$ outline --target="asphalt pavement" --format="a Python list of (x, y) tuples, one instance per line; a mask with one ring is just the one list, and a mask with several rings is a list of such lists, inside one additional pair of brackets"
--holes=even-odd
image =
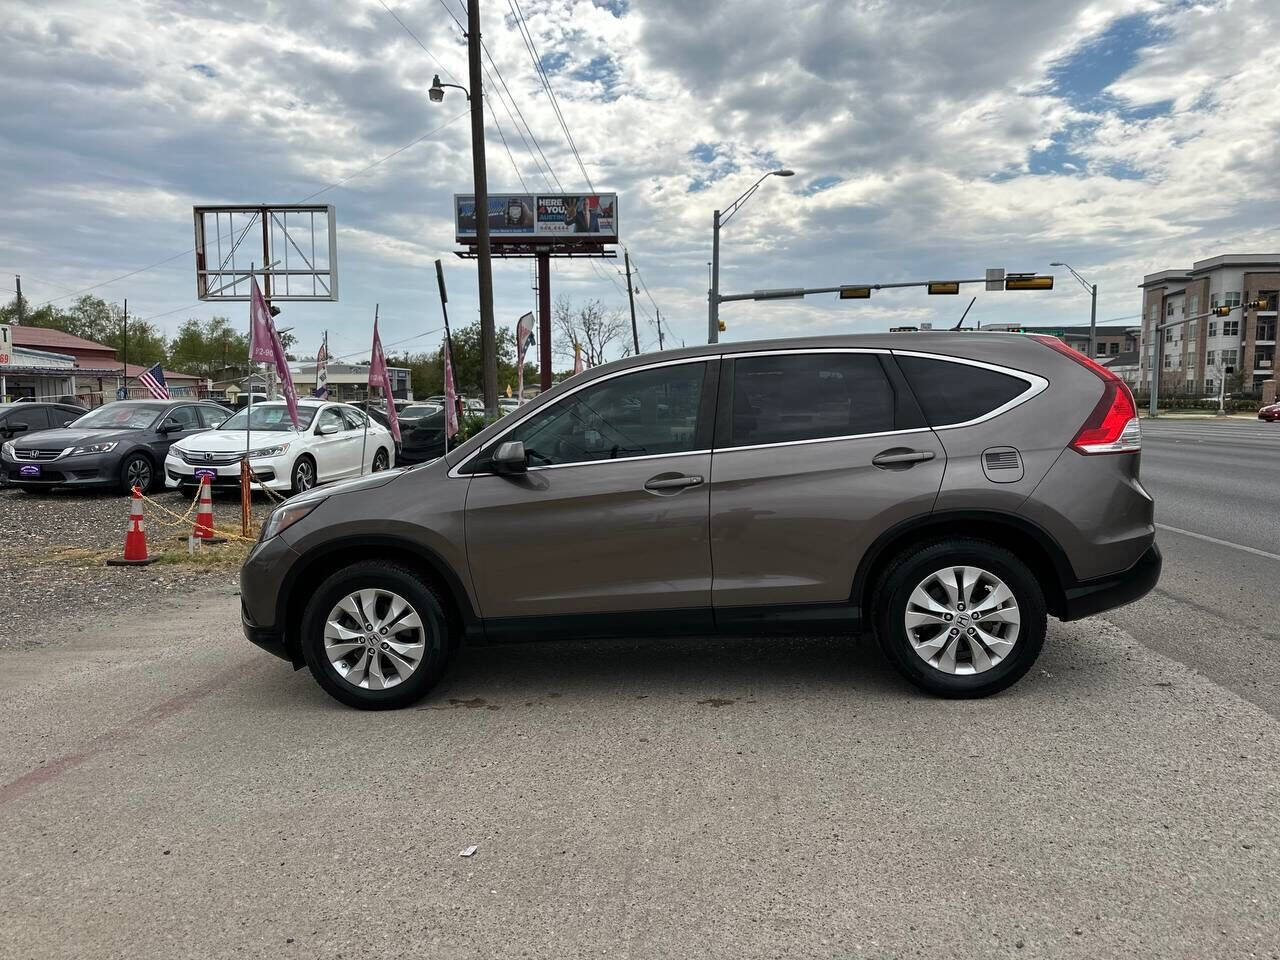
[(1152, 649), (1190, 666), (1280, 718), (1280, 425), (1240, 419), (1171, 419), (1143, 420), (1142, 482), (1156, 499), (1157, 538), (1166, 562), (1157, 589), (1141, 602), (1103, 615)]
[(942, 701), (918, 694), (888, 669), (871, 643), (819, 638), (546, 643), (464, 650), (444, 683), (415, 709), (374, 714), (348, 710), (240, 636), (237, 599), (228, 586), (148, 596), (75, 631), (33, 632), (30, 646), (0, 651), (0, 883), (0, 957), (538, 957), (1125, 958), (1280, 957), (1275, 904), (1280, 885), (1280, 727), (1275, 714), (1275, 631), (1253, 614), (1275, 606), (1262, 591), (1280, 564), (1240, 547), (1278, 554), (1265, 477), (1280, 428), (1160, 423), (1146, 425), (1143, 477), (1159, 498), (1159, 522), (1235, 546), (1160, 530), (1167, 568), (1159, 593), (1124, 612), (1052, 628), (1038, 667), (1011, 690), (984, 701)]

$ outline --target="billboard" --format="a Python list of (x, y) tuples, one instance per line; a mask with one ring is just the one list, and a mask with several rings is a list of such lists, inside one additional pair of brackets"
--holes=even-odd
[[(597, 243), (617, 241), (617, 194), (501, 194), (488, 196), (488, 218), (491, 243), (526, 243), (543, 239), (570, 242), (581, 240)], [(458, 242), (474, 241), (476, 234), (476, 207), (473, 195), (455, 195), (455, 216), (456, 238)]]

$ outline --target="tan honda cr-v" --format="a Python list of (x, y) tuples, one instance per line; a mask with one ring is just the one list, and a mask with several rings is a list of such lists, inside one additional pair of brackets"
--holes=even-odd
[(459, 643), (576, 636), (839, 633), (873, 630), (888, 657), (914, 685), (943, 696), (981, 696), (1003, 689), (1027, 672), (1045, 641), (1047, 615), (1070, 620), (1132, 601), (1155, 585), (1162, 561), (1154, 543), (1153, 502), (1138, 480), (1140, 432), (1132, 395), (1116, 376), (1053, 338), (1016, 334), (918, 333), (721, 344), (624, 359), (570, 378), (435, 461), (308, 492), (275, 509), (241, 575), (244, 629), (250, 640), (311, 673), (330, 694), (355, 707), (382, 708), (411, 704), (439, 680)]

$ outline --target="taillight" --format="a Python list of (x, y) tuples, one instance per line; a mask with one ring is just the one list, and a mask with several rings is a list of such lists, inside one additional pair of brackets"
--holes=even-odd
[(1103, 381), (1104, 388), (1102, 396), (1069, 445), (1079, 453), (1087, 455), (1134, 452), (1141, 449), (1141, 434), (1136, 405), (1128, 385), (1111, 371), (1052, 336), (1034, 336), (1037, 340), (1065, 355), (1088, 369)]

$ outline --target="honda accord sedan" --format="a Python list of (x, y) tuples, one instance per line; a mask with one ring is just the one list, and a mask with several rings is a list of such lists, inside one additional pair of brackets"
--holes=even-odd
[(170, 446), (182, 438), (207, 429), (225, 420), (229, 411), (211, 402), (160, 400), (126, 400), (108, 403), (80, 417), (67, 426), (8, 441), (0, 449), (0, 469), (9, 485), (31, 490), (58, 487), (114, 487), (126, 491), (136, 486), (145, 491), (152, 489), (161, 474), (161, 467)]

